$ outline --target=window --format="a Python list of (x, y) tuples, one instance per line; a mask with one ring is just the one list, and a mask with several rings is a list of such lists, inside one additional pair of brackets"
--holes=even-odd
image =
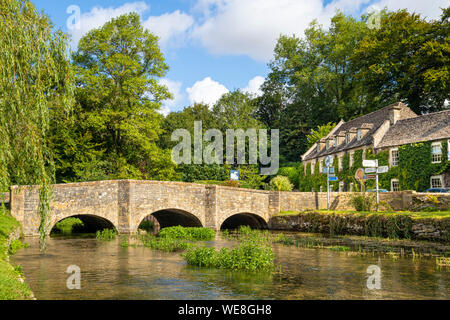
[(397, 148), (391, 150), (391, 166), (398, 166), (399, 158), (399, 152)]
[(336, 136), (334, 139), (334, 145), (335, 147), (338, 146), (338, 139)]
[(362, 139), (362, 131), (363, 130), (359, 129), (357, 131), (357, 139), (358, 141)]
[(320, 152), (320, 143), (318, 143), (317, 146), (317, 152)]
[(328, 150), (330, 147), (329, 140), (327, 140), (326, 143), (326, 149)]
[(431, 188), (442, 188), (443, 186), (442, 180), (442, 176), (433, 176), (430, 178), (431, 184)]
[(400, 191), (399, 180), (397, 179), (392, 179), (391, 182), (391, 190), (392, 192), (399, 191)]
[(350, 133), (346, 133), (345, 142), (347, 145), (350, 141)]
[(436, 143), (433, 143), (432, 146), (432, 163), (440, 163), (442, 159), (442, 147), (440, 142)]

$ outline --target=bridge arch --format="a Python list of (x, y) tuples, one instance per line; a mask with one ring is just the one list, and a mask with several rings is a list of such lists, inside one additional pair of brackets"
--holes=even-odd
[(55, 218), (50, 225), (51, 227), (48, 232), (51, 233), (57, 231), (56, 224), (69, 218), (76, 218), (80, 219), (83, 223), (83, 227), (76, 228), (74, 233), (94, 233), (101, 230), (108, 229), (117, 230), (116, 226), (109, 220), (103, 217), (97, 215), (87, 214), (81, 214), (77, 215), (68, 216), (59, 219)]
[(268, 229), (268, 224), (264, 218), (260, 215), (253, 213), (242, 212), (244, 213), (240, 213), (234, 214), (229, 216), (221, 222), (220, 226), (219, 226), (221, 230), (228, 229), (236, 229), (242, 226), (249, 226), (253, 229)]
[(140, 214), (135, 227), (136, 231), (139, 226), (147, 217), (152, 216), (157, 220), (161, 229), (164, 228), (173, 226), (194, 227), (203, 227), (202, 223), (198, 216), (186, 210), (174, 208), (169, 208), (165, 209), (161, 209), (148, 213)]

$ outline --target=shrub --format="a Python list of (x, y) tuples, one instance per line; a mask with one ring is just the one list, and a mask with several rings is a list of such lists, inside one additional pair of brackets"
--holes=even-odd
[(159, 233), (159, 237), (163, 238), (178, 239), (190, 240), (195, 241), (209, 241), (214, 239), (215, 235), (215, 231), (207, 228), (187, 227), (176, 226), (174, 227), (169, 227), (162, 229)]
[(104, 230), (96, 232), (96, 238), (100, 240), (113, 240), (116, 238), (117, 234), (118, 233), (114, 230), (110, 229), (104, 229)]
[(287, 177), (279, 175), (271, 180), (270, 182), (270, 186), (271, 190), (282, 191), (292, 191), (293, 187), (292, 183), (290, 181)]
[(55, 227), (58, 230), (63, 234), (71, 234), (74, 230), (75, 228), (79, 227), (83, 227), (84, 225), (83, 221), (77, 218), (67, 218), (57, 223)]
[(244, 241), (240, 246), (232, 249), (224, 248), (218, 251), (213, 248), (201, 247), (190, 248), (186, 253), (182, 255), (188, 265), (221, 269), (242, 270), (252, 271), (261, 270), (270, 270), (273, 266), (274, 255), (271, 247), (267, 246), (262, 246), (256, 242), (250, 241)]
[(359, 194), (352, 194), (350, 198), (350, 204), (354, 207), (356, 211), (371, 211), (371, 210), (375, 204), (376, 200), (374, 195), (370, 194), (363, 193)]
[(168, 252), (172, 252), (185, 250), (193, 245), (187, 242), (180, 239), (172, 238), (158, 238), (152, 235), (145, 235), (140, 238), (142, 243), (144, 246), (152, 249), (157, 250)]
[(146, 220), (144, 220), (139, 226), (138, 228), (145, 231), (150, 232), (154, 230), (154, 223), (150, 221)]

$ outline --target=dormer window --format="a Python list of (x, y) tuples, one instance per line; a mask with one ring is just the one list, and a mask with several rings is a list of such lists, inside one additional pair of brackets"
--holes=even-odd
[(346, 133), (345, 139), (345, 143), (348, 144), (350, 141), (350, 133)]
[(362, 138), (362, 131), (363, 130), (359, 129), (357, 131), (357, 139), (359, 142)]
[(334, 147), (337, 147), (338, 145), (338, 139), (336, 136), (334, 139)]
[(328, 150), (330, 147), (329, 140), (327, 140), (326, 143), (326, 149)]

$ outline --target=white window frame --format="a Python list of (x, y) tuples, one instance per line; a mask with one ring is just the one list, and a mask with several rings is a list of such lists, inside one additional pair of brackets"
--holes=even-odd
[[(431, 150), (432, 148), (432, 163), (441, 163), (442, 161), (442, 146), (441, 142), (434, 142), (436, 143), (432, 143)], [(439, 145), (440, 152), (438, 153), (434, 153), (433, 150), (434, 147), (438, 147)]]
[[(399, 152), (398, 148), (393, 148), (391, 149), (390, 149), (389, 153), (390, 157), (390, 161), (391, 167), (393, 167), (398, 166), (399, 160)], [(396, 152), (397, 156), (396, 157), (396, 162), (394, 162), (393, 152)]]
[[(399, 180), (397, 179), (391, 179), (391, 192), (393, 192), (400, 191)], [(394, 183), (397, 183), (397, 188), (394, 188)], [(395, 190), (396, 189), (398, 190)]]
[[(443, 180), (443, 176), (441, 175), (437, 176), (431, 176), (430, 179), (430, 188), (443, 188), (444, 186)], [(439, 180), (440, 182), (440, 186), (433, 186), (433, 180)]]
[(357, 139), (359, 142), (362, 138), (362, 129), (358, 129), (357, 132)]
[(336, 136), (334, 139), (334, 147), (337, 147), (338, 145), (338, 139)]
[(326, 150), (329, 150), (330, 148), (330, 144), (328, 139), (326, 142)]

